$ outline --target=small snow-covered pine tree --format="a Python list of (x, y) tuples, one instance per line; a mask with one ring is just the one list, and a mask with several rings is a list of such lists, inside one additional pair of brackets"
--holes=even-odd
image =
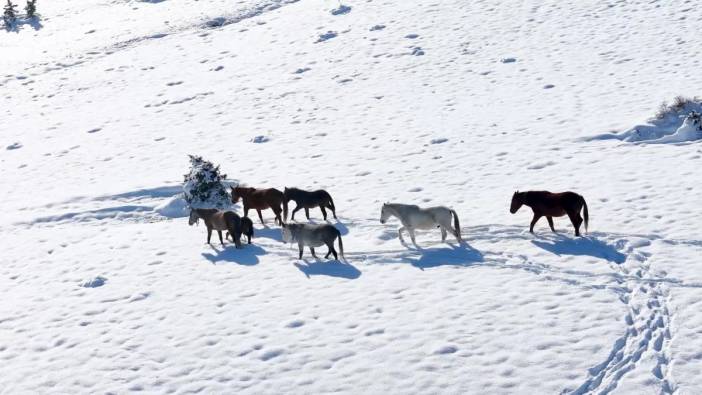
[(25, 9), (27, 18), (34, 18), (36, 14), (36, 0), (27, 0), (27, 3)]
[(17, 12), (16, 7), (11, 1), (12, 0), (7, 0), (7, 4), (4, 7), (3, 19), (6, 26), (9, 27), (14, 24), (16, 20), (16, 16)]
[(226, 178), (226, 174), (220, 174), (219, 170), (219, 166), (214, 166), (211, 162), (204, 160), (201, 156), (189, 155), (191, 166), (189, 173), (184, 175), (184, 198), (190, 207), (199, 208), (226, 208), (230, 206), (231, 202), (225, 186), (222, 181)]

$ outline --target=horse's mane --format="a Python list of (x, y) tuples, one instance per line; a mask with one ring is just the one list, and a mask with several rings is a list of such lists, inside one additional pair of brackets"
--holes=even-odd
[(386, 206), (389, 206), (394, 209), (398, 207), (398, 206), (407, 207), (419, 208), (419, 206), (411, 204), (395, 203), (385, 203)]

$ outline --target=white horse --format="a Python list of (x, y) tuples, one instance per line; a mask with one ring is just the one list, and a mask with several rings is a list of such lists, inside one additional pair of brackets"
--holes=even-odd
[[(408, 205), (396, 203), (386, 203), (382, 206), (380, 222), (385, 225), (389, 217), (394, 216), (398, 218), (402, 224), (398, 231), (400, 241), (404, 244), (405, 242), (402, 235), (402, 230), (407, 230), (414, 245), (419, 248), (416, 243), (414, 229), (429, 229), (437, 227), (441, 228), (442, 242), (446, 240), (447, 231), (451, 232), (456, 238), (459, 243), (462, 241), (460, 233), (460, 226), (458, 217), (455, 211), (444, 206), (431, 207), (424, 209), (414, 205)], [(451, 225), (451, 218), (453, 215), (453, 228)]]

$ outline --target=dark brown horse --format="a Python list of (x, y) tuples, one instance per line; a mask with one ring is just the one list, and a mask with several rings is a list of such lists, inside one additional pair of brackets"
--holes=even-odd
[[(251, 244), (251, 240), (254, 235), (254, 231), (253, 224), (252, 220), (247, 216), (241, 218), (241, 233), (246, 236), (248, 240), (248, 244)], [(233, 241), (233, 237), (230, 232), (226, 232), (225, 238), (227, 239), (231, 238)]]
[(553, 193), (546, 191), (536, 191), (520, 192), (516, 191), (512, 198), (510, 210), (512, 214), (516, 213), (522, 205), (528, 205), (533, 211), (533, 218), (530, 225), (530, 232), (533, 232), (534, 225), (542, 216), (546, 216), (551, 230), (555, 232), (552, 218), (568, 215), (575, 229), (575, 235), (580, 236), (579, 228), (583, 221), (580, 212), (583, 208), (585, 231), (587, 231), (589, 218), (587, 205), (584, 198), (579, 194), (572, 192)]
[(261, 189), (242, 187), (231, 187), (232, 198), (232, 202), (237, 203), (241, 198), (243, 202), (244, 217), (248, 217), (248, 209), (255, 209), (257, 212), (262, 224), (264, 224), (261, 212), (261, 210), (271, 208), (275, 214), (275, 221), (279, 224), (284, 223), (281, 217), (283, 198), (283, 193), (275, 188)]
[(323, 190), (307, 191), (296, 188), (289, 188), (285, 187), (283, 195), (284, 217), (287, 222), (288, 210), (288, 204), (290, 200), (296, 201), (296, 206), (292, 212), (291, 219), (294, 220), (294, 216), (297, 211), (304, 208), (307, 220), (310, 220), (309, 211), (310, 208), (320, 207), (325, 221), (327, 218), (327, 213), (325, 208), (329, 208), (332, 212), (334, 218), (337, 219), (335, 208), (331, 195), (327, 191)]
[(221, 244), (225, 245), (222, 236), (222, 231), (227, 230), (233, 237), (236, 248), (241, 248), (241, 244), (240, 240), (242, 231), (241, 228), (241, 219), (237, 214), (232, 211), (222, 211), (215, 209), (192, 209), (189, 218), (189, 224), (191, 226), (199, 221), (199, 219), (203, 219), (207, 228), (207, 243), (210, 244), (212, 230), (217, 230)]

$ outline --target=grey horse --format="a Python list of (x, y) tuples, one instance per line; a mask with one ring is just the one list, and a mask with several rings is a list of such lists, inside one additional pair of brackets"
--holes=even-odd
[[(444, 206), (421, 208), (415, 205), (410, 205), (395, 203), (386, 203), (382, 206), (380, 222), (384, 225), (391, 216), (397, 217), (401, 222), (403, 226), (398, 229), (399, 239), (404, 244), (405, 242), (402, 235), (402, 231), (406, 230), (409, 234), (413, 244), (417, 247), (414, 230), (417, 229), (429, 229), (438, 227), (441, 229), (442, 241), (446, 241), (447, 231), (453, 234), (459, 243), (462, 241), (460, 231), (460, 226), (458, 217), (455, 211)], [(453, 215), (453, 228), (450, 220)]]
[(190, 213), (189, 218), (189, 225), (196, 224), (201, 219), (204, 221), (207, 228), (207, 243), (210, 244), (212, 230), (217, 230), (221, 244), (224, 245), (222, 234), (222, 230), (227, 230), (233, 237), (236, 248), (242, 248), (240, 239), (242, 234), (241, 217), (232, 211), (222, 211), (215, 209), (199, 209), (193, 208)]
[(344, 260), (343, 244), (340, 232), (337, 228), (330, 224), (321, 224), (317, 225), (309, 224), (283, 224), (282, 234), (284, 242), (297, 242), (299, 249), (299, 259), (302, 258), (304, 246), (308, 246), (311, 252), (313, 257), (317, 258), (314, 248), (319, 247), (326, 244), (329, 250), (324, 259), (328, 259), (329, 255), (333, 254), (335, 260), (338, 260), (338, 256), (334, 246), (334, 242), (338, 237), (339, 243), (339, 253)]

